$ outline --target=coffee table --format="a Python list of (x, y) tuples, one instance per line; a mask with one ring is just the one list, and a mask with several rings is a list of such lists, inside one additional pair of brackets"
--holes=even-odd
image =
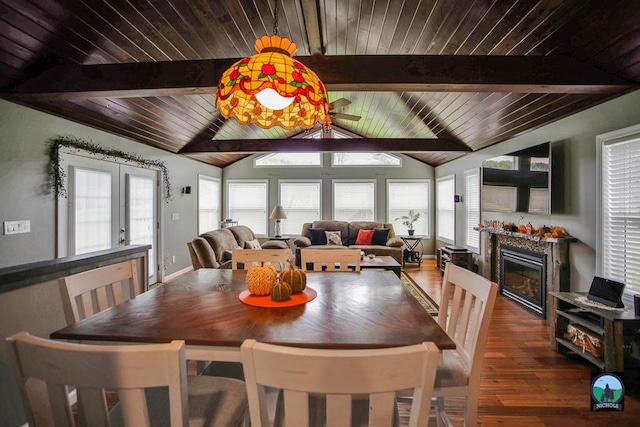
[(401, 265), (391, 256), (377, 256), (371, 261), (366, 255), (360, 264), (361, 269), (371, 269), (375, 268), (393, 271), (400, 278), (401, 270)]

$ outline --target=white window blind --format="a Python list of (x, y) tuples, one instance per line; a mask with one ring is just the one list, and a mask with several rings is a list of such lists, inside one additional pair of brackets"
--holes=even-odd
[(387, 198), (388, 202), (387, 211), (387, 221), (393, 224), (395, 233), (400, 235), (407, 234), (407, 228), (398, 217), (407, 216), (410, 210), (421, 214), (418, 220), (414, 225), (415, 235), (421, 235), (430, 236), (430, 231), (428, 227), (429, 221), (429, 180), (387, 180)]
[(198, 224), (199, 234), (219, 228), (220, 216), (220, 182), (216, 179), (204, 176), (199, 176), (198, 185)]
[(300, 233), (303, 224), (321, 219), (321, 181), (280, 181), (280, 203), (283, 207), (288, 218), (281, 221), (283, 234), (288, 235), (296, 235)]
[(455, 244), (455, 205), (454, 201), (455, 187), (455, 174), (441, 178), (437, 178), (436, 185), (437, 221), (437, 238), (443, 242)]
[(228, 218), (238, 221), (239, 225), (244, 225), (252, 229), (256, 235), (267, 235), (267, 204), (268, 200), (267, 193), (268, 181), (250, 181), (238, 180), (238, 181), (228, 181)]
[(332, 219), (346, 221), (375, 221), (375, 181), (333, 181), (333, 195), (334, 199), (333, 203), (334, 211)]
[(79, 168), (75, 168), (75, 198), (74, 214), (75, 226), (75, 254), (81, 254), (111, 248), (112, 244), (111, 234), (112, 226), (112, 177), (110, 173)]
[(640, 292), (640, 137), (606, 144), (602, 146), (601, 206), (602, 212), (601, 248), (602, 276), (626, 283), (626, 290)]
[(465, 172), (465, 197), (463, 202), (465, 210), (466, 223), (465, 242), (467, 249), (479, 254), (480, 242), (479, 238), (480, 232), (473, 229), (480, 223), (480, 178), (479, 169), (474, 169)]

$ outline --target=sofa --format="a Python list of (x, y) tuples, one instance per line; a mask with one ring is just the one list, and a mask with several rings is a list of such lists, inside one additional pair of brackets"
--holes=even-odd
[(204, 233), (187, 243), (188, 248), (194, 270), (201, 268), (231, 268), (231, 258), (233, 249), (260, 249), (264, 248), (277, 249), (287, 249), (288, 247), (285, 241), (268, 241), (261, 244), (255, 234), (249, 227), (239, 225), (211, 231)]
[[(392, 256), (398, 263), (402, 264), (403, 248), (403, 241), (395, 235), (393, 225), (389, 223), (366, 221), (351, 222), (334, 220), (320, 220), (304, 224), (300, 236), (294, 239), (296, 258), (296, 264), (300, 267), (300, 250), (304, 248), (315, 248), (338, 249), (346, 247), (353, 249), (359, 249), (368, 254)], [(360, 243), (357, 239), (361, 230), (366, 230), (362, 233)], [(341, 232), (338, 240), (336, 234), (326, 232), (337, 232)], [(372, 242), (362, 244), (370, 240)], [(328, 235), (331, 241), (327, 240)]]

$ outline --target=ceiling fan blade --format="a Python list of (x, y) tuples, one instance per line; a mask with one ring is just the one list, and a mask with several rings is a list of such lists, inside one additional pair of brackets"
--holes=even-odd
[(332, 117), (345, 120), (358, 121), (362, 118), (359, 116), (349, 114), (341, 113), (331, 113), (331, 115)]
[(348, 100), (344, 98), (341, 98), (329, 103), (329, 110), (331, 110), (345, 106), (346, 106), (352, 103)]

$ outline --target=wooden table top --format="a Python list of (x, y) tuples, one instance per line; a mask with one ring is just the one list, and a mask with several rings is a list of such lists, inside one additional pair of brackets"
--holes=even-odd
[(392, 271), (368, 270), (360, 272), (307, 272), (308, 286), (317, 291), (317, 298), (303, 305), (284, 308), (263, 308), (246, 305), (239, 300), (239, 293), (245, 289), (245, 271), (222, 269), (199, 269), (168, 284), (148, 291), (135, 298), (51, 334), (51, 338), (83, 341), (90, 340), (146, 343), (165, 342), (175, 339), (185, 340), (187, 346), (239, 347), (248, 337), (267, 343), (316, 348), (375, 348), (399, 346), (432, 341), (441, 349), (453, 349), (456, 345), (407, 290)]

